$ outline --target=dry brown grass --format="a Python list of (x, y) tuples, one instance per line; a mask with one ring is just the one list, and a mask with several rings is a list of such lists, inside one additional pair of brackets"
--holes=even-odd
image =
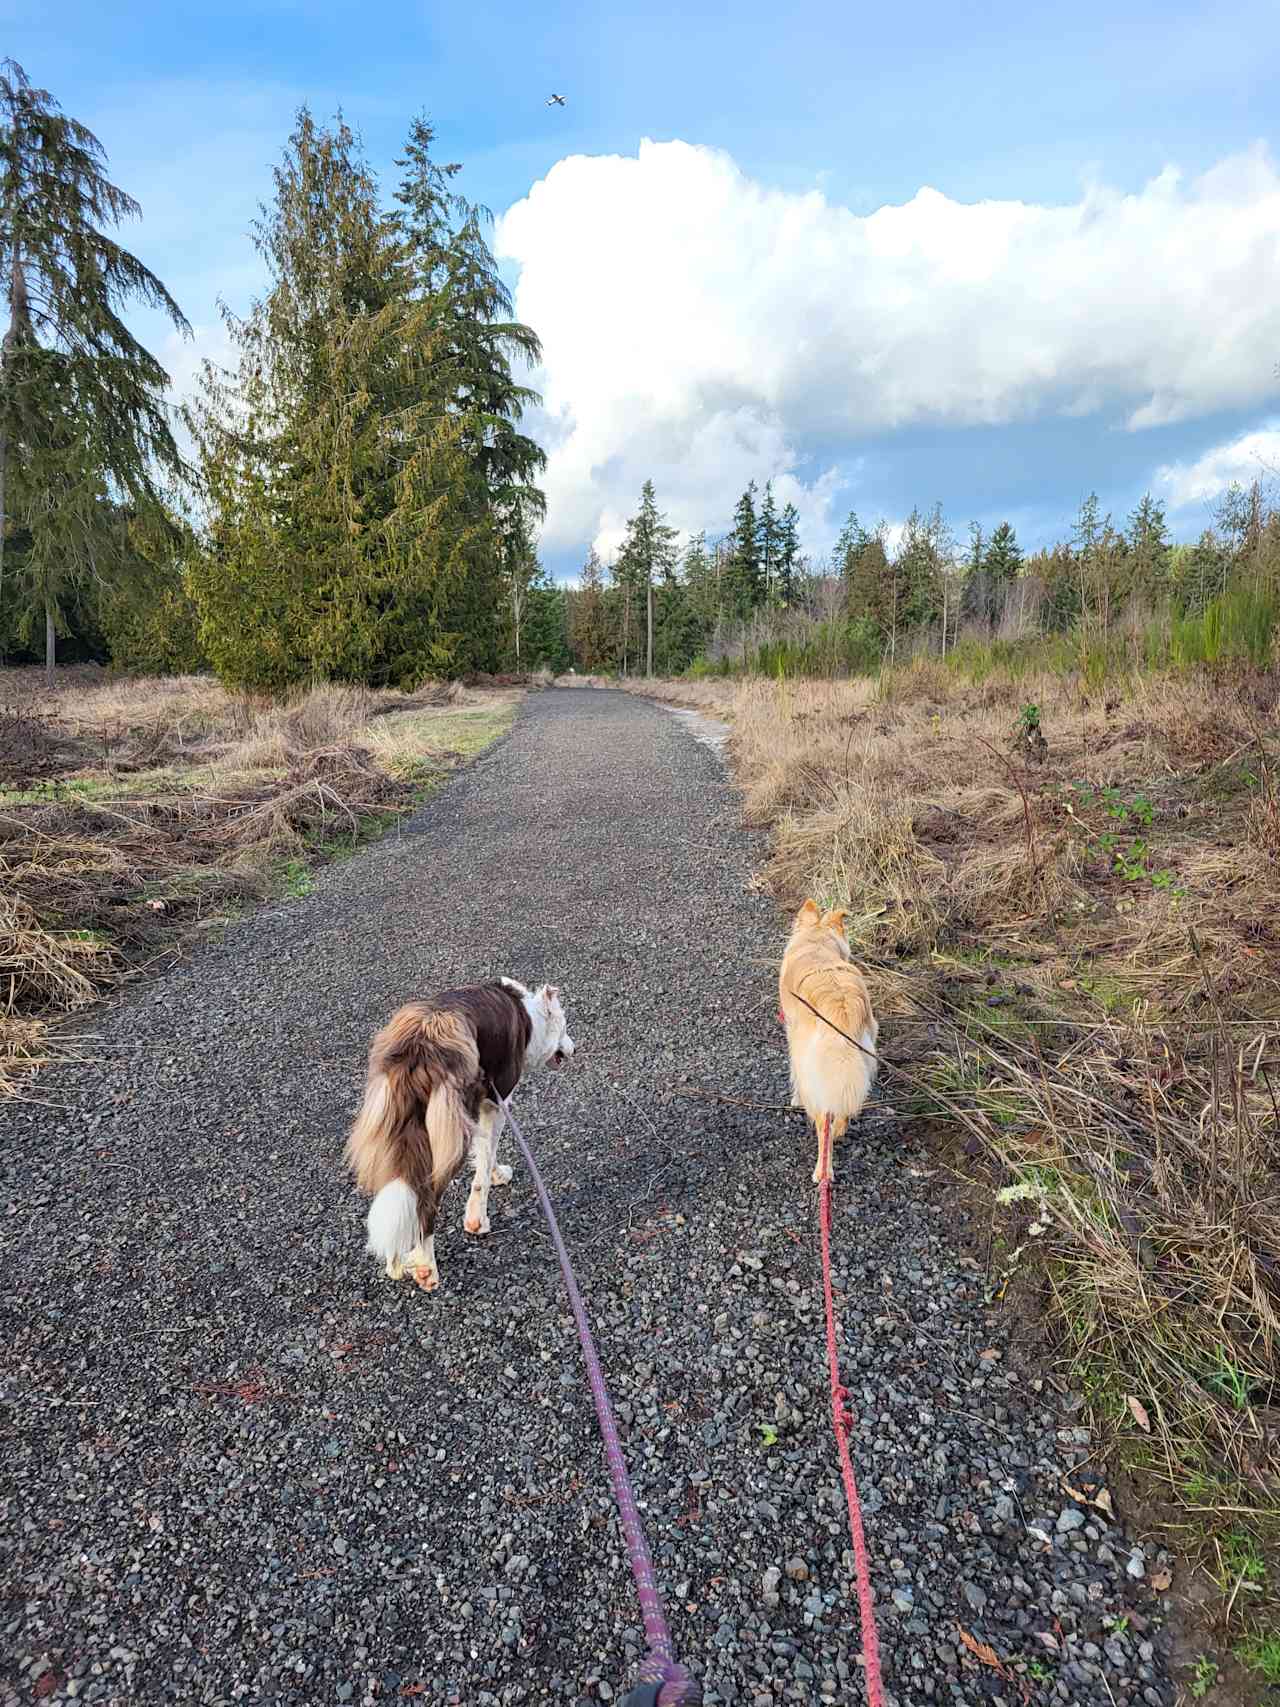
[(118, 681), (84, 668), (66, 672), (51, 696), (37, 672), (0, 672), (0, 1096), (18, 1094), (27, 1067), (42, 1063), (52, 1046), (49, 1024), (92, 1003), (103, 990), (173, 946), (176, 931), (222, 918), (284, 884), (305, 890), (307, 868), (352, 845), (414, 804), (424, 786), (485, 744), (505, 725), (517, 696), (430, 682), (413, 693), (376, 692), (335, 685), (320, 686), (275, 705), (232, 697), (205, 677)]
[[(1123, 1453), (1190, 1510), (1207, 1554), (1234, 1525), (1280, 1540), (1280, 718), (1276, 677), (1136, 679), (1092, 694), (1075, 678), (968, 685), (929, 661), (874, 684), (709, 681), (654, 684), (654, 696), (732, 721), (729, 749), (751, 821), (775, 829), (767, 880), (786, 907), (811, 892), (827, 906), (846, 906), (879, 1010), (894, 1021), (881, 1033), (903, 1107), (953, 1124), (1004, 1193), (1005, 1271), (1040, 1249), (1052, 1323)], [(1031, 764), (1014, 726), (1024, 703), (1038, 704), (1049, 752)], [(1143, 1434), (1126, 1399), (1144, 1406), (1152, 1431)]]

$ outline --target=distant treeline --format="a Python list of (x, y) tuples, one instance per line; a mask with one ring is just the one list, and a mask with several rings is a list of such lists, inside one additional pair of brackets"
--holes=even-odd
[(752, 670), (806, 674), (864, 673), (923, 652), (947, 655), (975, 638), (1024, 648), (1038, 637), (1073, 638), (1086, 647), (1137, 646), (1148, 663), (1235, 653), (1265, 660), (1280, 610), (1280, 511), (1267, 503), (1260, 483), (1226, 492), (1214, 520), (1194, 544), (1173, 544), (1162, 504), (1146, 495), (1120, 528), (1101, 512), (1096, 495), (1086, 497), (1064, 542), (1026, 555), (1007, 521), (988, 533), (974, 524), (961, 550), (939, 507), (913, 510), (895, 543), (884, 523), (869, 527), (850, 514), (830, 558), (816, 565), (797, 550), (795, 510), (778, 510), (770, 488), (748, 487), (736, 507), (732, 529), (712, 544), (700, 533), (679, 554), (648, 482), (616, 561), (605, 567), (593, 550), (565, 601), (569, 641), (578, 670), (637, 674), (648, 668), (650, 604), (654, 673)]

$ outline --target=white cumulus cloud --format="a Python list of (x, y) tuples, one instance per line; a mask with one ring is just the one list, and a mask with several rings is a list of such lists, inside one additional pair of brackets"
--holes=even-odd
[(1260, 145), (1188, 181), (1171, 167), (1133, 194), (1095, 186), (1069, 207), (1010, 202), (961, 203), (924, 187), (907, 203), (860, 216), (819, 194), (775, 191), (750, 180), (727, 155), (698, 145), (642, 142), (636, 155), (565, 158), (498, 222), (498, 252), (518, 265), (517, 311), (543, 338), (543, 409), (535, 425), (548, 449), (548, 544), (614, 543), (646, 476), (682, 529), (726, 519), (746, 480), (773, 477), (779, 496), (797, 502), (809, 545), (825, 544), (837, 523), (836, 502), (860, 446), (873, 437), (917, 424), (963, 426), (1112, 411), (1133, 430), (1263, 401), (1273, 390), (1280, 335), (1280, 171)]
[(1280, 476), (1280, 426), (1269, 426), (1241, 435), (1226, 443), (1212, 448), (1193, 461), (1169, 464), (1161, 467), (1156, 474), (1157, 489), (1165, 493), (1172, 509), (1177, 510), (1208, 502), (1221, 495), (1234, 483), (1246, 487), (1259, 480), (1266, 482)]

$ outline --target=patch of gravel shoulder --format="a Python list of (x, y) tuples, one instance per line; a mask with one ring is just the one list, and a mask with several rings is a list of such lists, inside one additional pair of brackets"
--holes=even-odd
[[(533, 1195), (523, 1174), (491, 1198), (492, 1237), (465, 1241), (456, 1185), (438, 1242), (444, 1287), (432, 1297), (386, 1282), (362, 1253), (362, 1208), (340, 1167), (370, 1034), (404, 998), (496, 972), (562, 983), (578, 1053), (573, 1069), (526, 1084), (518, 1103), (547, 1175), (592, 1313), (680, 1649), (712, 1705), (862, 1700), (848, 1535), (828, 1417), (808, 1138), (799, 1117), (675, 1095), (693, 1085), (757, 1103), (786, 1102), (786, 1062), (771, 989), (780, 921), (746, 883), (757, 854), (720, 763), (666, 712), (624, 694), (576, 689), (531, 697), (510, 736), (388, 839), (320, 875), (314, 895), (255, 915), (93, 1018), (95, 1063), (51, 1071), (0, 1116), (0, 1495), (0, 1701), (147, 1703), (598, 1702), (623, 1693), (641, 1651), (640, 1626), (571, 1321)], [(882, 1109), (839, 1151), (835, 1205), (838, 1288), (887, 1684), (893, 1702), (1168, 1704), (1153, 1555), (1063, 1490), (1086, 1477), (1091, 1444), (1073, 1414), (1017, 1370), (917, 1143)], [(973, 1655), (960, 1632), (995, 1651), (999, 1672)]]

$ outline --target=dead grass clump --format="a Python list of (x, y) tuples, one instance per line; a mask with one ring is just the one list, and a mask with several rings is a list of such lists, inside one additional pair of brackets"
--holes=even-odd
[[(119, 963), (111, 947), (86, 929), (53, 933), (43, 927), (34, 909), (19, 894), (0, 892), (0, 1014), (10, 1017), (28, 1010), (63, 1013), (73, 1011), (93, 999), (101, 983)], [(6, 865), (0, 866), (7, 888), (17, 877)]]
[(326, 683), (278, 704), (251, 710), (242, 734), (219, 753), (219, 762), (234, 770), (284, 769), (304, 754), (356, 740), (369, 721), (374, 709), (374, 697), (365, 689)]
[(118, 972), (120, 959), (113, 947), (88, 929), (49, 931), (31, 905), (15, 891), (16, 875), (5, 861), (0, 861), (0, 1036), (0, 1099), (16, 1094), (19, 1073), (43, 1063), (47, 1056), (46, 1019), (66, 1015), (86, 1006)]
[(944, 918), (941, 899), (945, 889), (946, 866), (923, 847), (913, 832), (911, 807), (885, 789), (866, 787), (839, 792), (831, 806), (801, 815), (788, 815), (779, 824), (774, 853), (766, 872), (771, 887), (789, 907), (811, 892), (828, 904), (846, 905), (852, 916), (854, 937), (882, 955), (929, 947), (936, 939)]
[(955, 697), (956, 678), (939, 659), (921, 657), (903, 665), (883, 669), (877, 679), (877, 697), (884, 702), (901, 705), (924, 704), (945, 705)]
[(1053, 1261), (1048, 1272), (1060, 1323), (1092, 1387), (1119, 1412), (1132, 1393), (1150, 1420), (1150, 1433), (1135, 1441), (1132, 1418), (1127, 1418), (1129, 1444), (1157, 1448), (1158, 1469), (1174, 1493), (1203, 1470), (1228, 1470), (1244, 1483), (1280, 1476), (1280, 1260), (1280, 1184), (1271, 1080), (1280, 1068), (1280, 1038), (1273, 1027), (1249, 1036), (1216, 1021), (1207, 1034), (1179, 1033), (1137, 1022), (1110, 1025), (1084, 1049), (1077, 1042), (1057, 1062), (1003, 1047), (987, 1051), (1021, 1101), (1017, 1130), (992, 1130), (989, 1141), (1013, 1177), (1004, 1197), (1031, 1203)]
[(1048, 843), (1040, 841), (1027, 846), (1016, 840), (976, 845), (963, 855), (950, 872), (948, 884), (948, 921), (952, 928), (966, 927), (990, 932), (1026, 926), (1039, 927), (1046, 919), (1058, 917), (1082, 895), (1078, 879), (1084, 852), (1063, 835)]

